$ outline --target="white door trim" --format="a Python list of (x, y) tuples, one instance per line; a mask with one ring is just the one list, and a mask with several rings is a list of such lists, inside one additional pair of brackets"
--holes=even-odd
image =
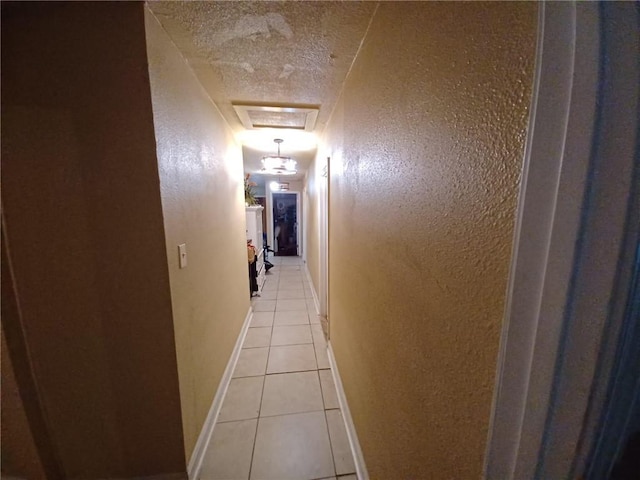
[[(615, 301), (616, 285), (629, 214), (636, 135), (638, 127), (638, 64), (637, 19), (616, 18), (627, 35), (629, 49), (603, 41), (601, 33), (612, 20), (602, 16), (603, 7), (598, 3), (543, 2), (539, 4), (538, 48), (529, 133), (526, 147), (510, 275), (484, 472), (487, 479), (570, 478), (580, 474), (580, 462), (594, 435), (584, 428), (584, 420), (593, 410), (592, 396), (600, 348), (605, 340), (610, 304)], [(615, 84), (607, 89), (603, 82), (604, 60), (611, 61), (612, 56), (622, 56), (630, 71), (611, 75)], [(617, 107), (602, 107), (608, 101)]]
[(319, 258), (319, 281), (318, 292), (319, 296), (318, 301), (318, 311), (320, 316), (328, 318), (329, 265), (329, 194), (330, 164), (330, 157), (324, 157), (326, 160), (322, 163), (317, 175), (318, 197), (318, 212)]

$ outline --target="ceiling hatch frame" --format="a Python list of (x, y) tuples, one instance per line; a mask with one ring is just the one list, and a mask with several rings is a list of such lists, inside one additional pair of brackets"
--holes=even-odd
[[(241, 122), (245, 128), (250, 130), (262, 128), (281, 128), (301, 130), (311, 132), (314, 130), (319, 112), (319, 108), (314, 106), (285, 105), (252, 104), (234, 103), (232, 105)], [(270, 114), (274, 114), (272, 122), (266, 121), (260, 121), (260, 117), (269, 117)], [(295, 123), (287, 122), (282, 122), (282, 119), (287, 117), (291, 118)], [(296, 124), (294, 119), (302, 117), (303, 121)], [(257, 113), (258, 119), (252, 117), (252, 112), (255, 112), (254, 117)]]

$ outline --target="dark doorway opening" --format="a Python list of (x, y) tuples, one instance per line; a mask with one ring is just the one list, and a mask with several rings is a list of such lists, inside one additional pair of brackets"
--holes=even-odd
[(298, 255), (297, 233), (298, 226), (297, 217), (297, 193), (273, 193), (273, 200), (274, 238), (274, 248), (276, 256), (294, 256)]

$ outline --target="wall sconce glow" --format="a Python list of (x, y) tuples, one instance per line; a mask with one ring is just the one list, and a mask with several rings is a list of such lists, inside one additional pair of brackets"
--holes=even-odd
[(287, 129), (265, 129), (247, 130), (238, 133), (236, 137), (242, 145), (258, 150), (268, 150), (272, 147), (274, 138), (281, 138), (286, 142), (288, 151), (308, 151), (317, 148), (317, 138), (315, 134), (299, 130)]
[(271, 181), (269, 185), (271, 190), (274, 191), (278, 191), (280, 187), (280, 183), (275, 181)]

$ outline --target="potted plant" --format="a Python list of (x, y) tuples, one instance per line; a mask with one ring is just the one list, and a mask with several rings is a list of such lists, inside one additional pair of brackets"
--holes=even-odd
[(250, 173), (245, 174), (244, 183), (245, 205), (248, 206), (256, 205), (257, 203), (254, 195), (253, 188), (257, 186), (257, 184), (250, 180)]

